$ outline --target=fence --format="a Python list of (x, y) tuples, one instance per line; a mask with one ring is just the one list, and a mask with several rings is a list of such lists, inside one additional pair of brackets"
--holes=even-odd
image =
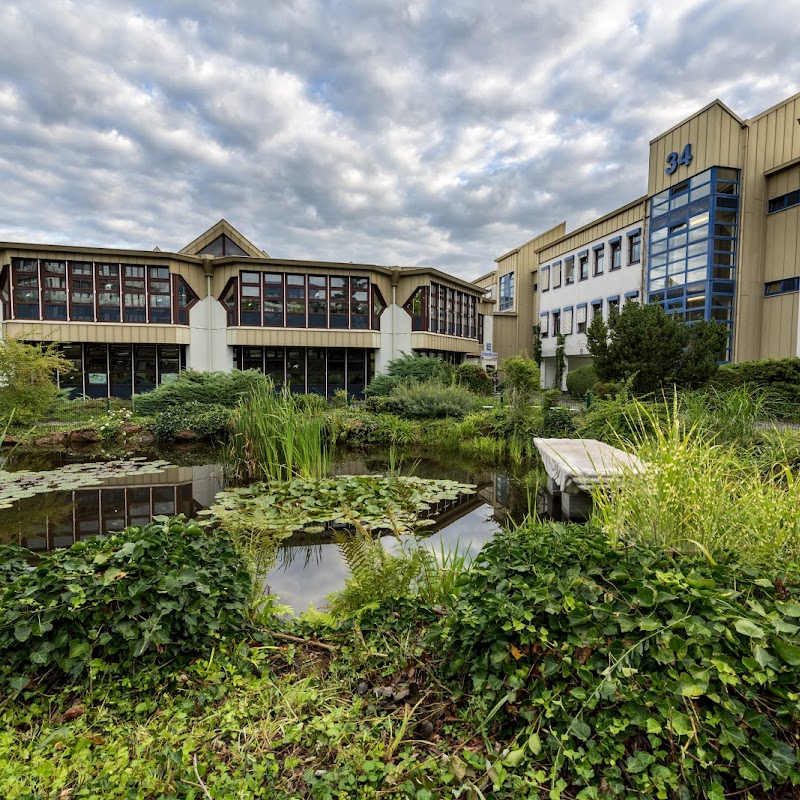
[(56, 424), (63, 423), (90, 422), (107, 416), (110, 410), (132, 409), (132, 401), (115, 398), (91, 398), (81, 397), (73, 399), (59, 396), (53, 404), (47, 416), (46, 421)]

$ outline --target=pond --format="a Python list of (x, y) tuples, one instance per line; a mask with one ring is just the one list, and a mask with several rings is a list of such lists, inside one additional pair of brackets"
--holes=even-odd
[[(215, 495), (225, 487), (217, 454), (211, 448), (187, 445), (149, 453), (147, 458), (168, 460), (172, 465), (154, 474), (120, 475), (104, 479), (100, 485), (39, 494), (16, 501), (10, 508), (0, 509), (0, 543), (17, 543), (35, 552), (46, 552), (105, 532), (148, 523), (156, 515), (184, 514), (190, 518), (213, 503)], [(436, 551), (457, 547), (474, 555), (501, 527), (508, 518), (521, 519), (529, 510), (529, 498), (520, 474), (511, 469), (471, 464), (449, 455), (445, 462), (429, 458), (406, 457), (400, 460), (398, 470), (402, 474), (451, 480), (477, 485), (476, 493), (454, 502), (425, 532), (424, 544)], [(323, 608), (327, 595), (342, 588), (349, 572), (335, 545), (328, 539), (293, 536), (281, 545), (274, 568), (267, 579), (268, 588), (299, 613), (311, 606)], [(59, 453), (19, 450), (3, 455), (3, 470), (40, 472), (89, 461), (101, 461), (105, 458), (67, 451)], [(382, 473), (387, 470), (386, 456), (357, 453), (340, 453), (331, 472), (336, 475), (362, 475)], [(383, 538), (386, 547), (398, 546), (393, 536)]]

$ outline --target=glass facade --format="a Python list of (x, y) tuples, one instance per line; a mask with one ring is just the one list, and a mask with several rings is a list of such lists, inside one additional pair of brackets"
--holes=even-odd
[(253, 369), (261, 371), (270, 376), (277, 388), (287, 384), (294, 393), (313, 393), (332, 397), (336, 391), (345, 390), (350, 396), (363, 397), (363, 390), (375, 374), (375, 354), (373, 350), (361, 348), (278, 348), (237, 346), (235, 350), (235, 364), (238, 369)]
[(436, 283), (417, 288), (404, 305), (404, 309), (412, 318), (412, 331), (424, 331), (471, 339), (480, 339), (481, 316), (477, 312), (478, 301), (476, 296)]
[(199, 299), (182, 277), (169, 272), (169, 267), (73, 261), (50, 259), (13, 258), (11, 262), (9, 303), (4, 300), (4, 318), (25, 320), (92, 322), (117, 322), (150, 324), (189, 324), (189, 310)]
[(371, 285), (370, 278), (241, 271), (238, 282), (238, 308), (236, 304), (237, 292), (235, 279), (229, 282), (219, 299), (228, 311), (228, 325), (267, 327), (343, 329), (358, 330), (380, 330), (380, 317), (387, 306), (377, 286)]
[(649, 303), (659, 303), (669, 314), (679, 314), (686, 323), (702, 320), (715, 320), (725, 325), (729, 332), (728, 344), (721, 360), (730, 362), (732, 355), (738, 224), (739, 220), (739, 173), (737, 169), (714, 167), (651, 198), (647, 272), (647, 297)]

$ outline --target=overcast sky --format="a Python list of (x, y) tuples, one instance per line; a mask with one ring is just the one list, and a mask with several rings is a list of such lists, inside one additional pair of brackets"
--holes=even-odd
[(649, 140), (717, 97), (746, 119), (800, 90), (800, 3), (796, 0), (668, 0), (504, 0), (160, 0), (156, 2), (5, 0), (0, 5), (0, 183), (3, 195), (0, 240), (179, 250), (222, 217), (273, 257), (434, 266), (470, 279), (491, 270), (494, 258), (562, 220), (572, 229), (645, 193)]

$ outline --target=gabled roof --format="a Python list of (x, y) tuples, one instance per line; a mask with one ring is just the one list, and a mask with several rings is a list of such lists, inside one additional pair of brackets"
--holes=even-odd
[(698, 117), (716, 106), (722, 109), (722, 111), (730, 116), (740, 125), (744, 125), (745, 121), (742, 119), (719, 99), (715, 99), (703, 108), (695, 112), (688, 117), (657, 136), (649, 142), (650, 145), (667, 135), (696, 117)]
[[(224, 219), (222, 219), (181, 250), (180, 253), (186, 255), (199, 255), (211, 245), (217, 242), (224, 243), (224, 237), (238, 249), (248, 256), (257, 258), (270, 257), (266, 251), (260, 250)], [(221, 251), (215, 255), (235, 255)], [(242, 253), (234, 253), (239, 255)]]

